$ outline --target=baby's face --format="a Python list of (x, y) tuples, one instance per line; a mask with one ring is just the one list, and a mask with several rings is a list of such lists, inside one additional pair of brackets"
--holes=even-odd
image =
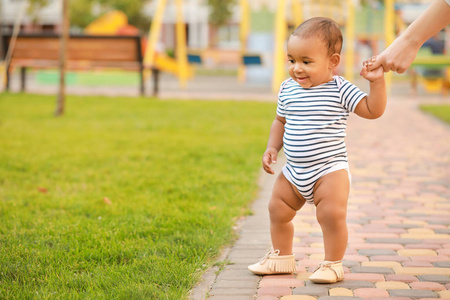
[(288, 41), (287, 48), (287, 54), (289, 62), (289, 74), (298, 84), (304, 88), (308, 88), (328, 82), (332, 79), (332, 70), (333, 68), (330, 63), (330, 57), (325, 43), (322, 39), (313, 37), (308, 39), (296, 36), (291, 36)]

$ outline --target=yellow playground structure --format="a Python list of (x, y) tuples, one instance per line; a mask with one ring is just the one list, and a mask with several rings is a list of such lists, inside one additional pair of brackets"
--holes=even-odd
[[(260, 0), (270, 6), (275, 10), (273, 28), (273, 53), (271, 53), (272, 60), (272, 89), (275, 93), (286, 76), (286, 60), (285, 45), (288, 35), (288, 29), (301, 23), (304, 19), (316, 16), (325, 16), (336, 20), (343, 29), (344, 36), (343, 69), (344, 76), (352, 82), (355, 71), (356, 56), (355, 49), (357, 40), (363, 40), (378, 46), (381, 41), (382, 48), (386, 47), (394, 41), (396, 34), (396, 28), (400, 31), (406, 26), (396, 13), (395, 6), (395, 0), (384, 0), (377, 11), (377, 32), (358, 32), (356, 21), (361, 19), (365, 20), (371, 18), (358, 16), (361, 11), (357, 0), (278, 0), (274, 2)], [(148, 41), (143, 62), (148, 69), (154, 67), (177, 75), (181, 86), (185, 87), (189, 78), (193, 76), (193, 67), (189, 65), (186, 38), (186, 28), (183, 16), (183, 0), (175, 0), (176, 16), (176, 58), (173, 59), (157, 51), (158, 44), (161, 34), (164, 13), (167, 5), (168, 0), (158, 0), (154, 16), (148, 37)], [(241, 83), (245, 81), (248, 68), (245, 58), (249, 56), (248, 42), (251, 31), (252, 5), (259, 0), (239, 0), (238, 4), (240, 12), (239, 26), (240, 60), (238, 71), (238, 78)], [(391, 85), (392, 73), (386, 73), (386, 79), (388, 90)], [(256, 64), (261, 64), (260, 60)]]

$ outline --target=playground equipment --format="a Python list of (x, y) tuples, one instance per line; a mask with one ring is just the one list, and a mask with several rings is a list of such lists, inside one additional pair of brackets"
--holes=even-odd
[[(159, 0), (154, 18), (149, 32), (148, 41), (144, 57), (144, 64), (146, 68), (156, 68), (160, 70), (172, 72), (178, 76), (181, 87), (186, 87), (187, 81), (192, 75), (193, 72), (188, 63), (186, 41), (186, 32), (183, 15), (183, 0), (175, 0), (176, 8), (176, 61), (167, 56), (157, 53), (156, 48), (160, 37), (162, 21), (167, 4), (167, 0)], [(143, 76), (148, 78), (149, 74), (148, 71), (146, 71)]]
[[(324, 16), (332, 18), (340, 25), (345, 27), (344, 36), (344, 46), (345, 76), (348, 80), (352, 81), (354, 77), (355, 55), (354, 51), (355, 47), (356, 34), (355, 29), (355, 7), (357, 1), (353, 0), (340, 1), (332, 0), (278, 0), (275, 16), (274, 33), (273, 75), (272, 80), (272, 91), (277, 92), (281, 83), (285, 79), (286, 69), (286, 60), (285, 45), (287, 38), (287, 31), (289, 23), (295, 27), (305, 19), (315, 16)], [(244, 61), (247, 54), (247, 43), (250, 31), (250, 12), (248, 0), (240, 0), (241, 16), (240, 32), (242, 63), (239, 69), (239, 81), (244, 82), (246, 68)], [(394, 30), (395, 26), (394, 0), (384, 0), (384, 32), (385, 46), (387, 47), (395, 38)], [(390, 74), (387, 74), (387, 84), (390, 85)], [(286, 12), (290, 9), (290, 15)]]

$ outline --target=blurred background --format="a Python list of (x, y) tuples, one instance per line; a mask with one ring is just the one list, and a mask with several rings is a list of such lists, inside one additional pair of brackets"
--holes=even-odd
[[(67, 93), (82, 94), (139, 95), (139, 83), (142, 79), (146, 96), (156, 95), (162, 98), (243, 98), (274, 99), (280, 83), (288, 77), (284, 48), (289, 34), (302, 21), (315, 16), (325, 16), (334, 19), (341, 27), (344, 39), (341, 64), (335, 72), (365, 87), (365, 82), (359, 78), (362, 61), (379, 53), (425, 10), (431, 0), (350, 0), (346, 1), (326, 0), (286, 0), (278, 1), (256, 0), (98, 0), (69, 0), (67, 5), (70, 36), (138, 36), (141, 49), (137, 59), (141, 61), (145, 70), (141, 72), (132, 72), (121, 66), (101, 66), (80, 59), (83, 67), (69, 67), (66, 74)], [(8, 61), (7, 54), (15, 28), (18, 36), (59, 36), (63, 30), (63, 0), (0, 0), (0, 54), (3, 75), (10, 70), (10, 90), (17, 91), (24, 89), (20, 77), (26, 77), (26, 92), (54, 93), (58, 83), (59, 74), (56, 63), (35, 62), (43, 57), (34, 57), (34, 62), (23, 63), (18, 56), (14, 65), (15, 50)], [(437, 95), (447, 97), (449, 85), (448, 52), (450, 45), (450, 30), (447, 28), (428, 41), (418, 55), (416, 63), (404, 75), (392, 74), (388, 79), (392, 95)], [(38, 41), (27, 45), (28, 52), (40, 50), (45, 44)], [(2, 76), (2, 89), (7, 76)], [(55, 58), (59, 49), (51, 48), (55, 53)], [(18, 38), (16, 47), (21, 46)]]

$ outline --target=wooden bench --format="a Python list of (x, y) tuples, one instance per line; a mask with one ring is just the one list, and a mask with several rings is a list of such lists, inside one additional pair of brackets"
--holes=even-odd
[[(68, 70), (117, 69), (139, 72), (140, 78), (140, 94), (144, 96), (145, 92), (143, 70), (144, 70), (143, 59), (141, 48), (141, 38), (138, 36), (98, 36), (70, 35), (68, 42), (66, 55), (67, 61), (66, 66)], [(26, 72), (27, 68), (34, 68), (38, 69), (51, 68), (57, 68), (59, 65), (59, 52), (60, 44), (59, 35), (18, 35), (7, 70), (6, 89), (9, 89), (11, 72), (18, 66), (21, 70), (21, 90), (24, 91), (26, 87)], [(5, 54), (12, 36), (5, 36), (3, 47)], [(153, 70), (155, 83), (157, 80), (158, 70)], [(157, 92), (157, 86), (153, 92)]]

